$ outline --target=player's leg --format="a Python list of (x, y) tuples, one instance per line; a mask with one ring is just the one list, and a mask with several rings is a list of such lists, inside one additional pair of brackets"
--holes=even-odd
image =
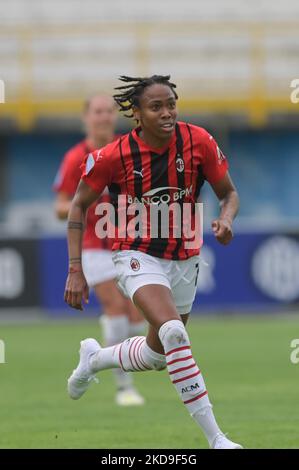
[[(85, 356), (90, 355), (90, 370), (86, 369), (87, 378), (99, 371), (111, 368), (120, 368), (126, 371), (160, 370), (166, 367), (164, 351), (159, 352), (150, 347), (151, 343), (151, 336), (149, 336), (149, 345), (145, 340), (145, 336), (138, 336), (128, 339), (113, 347), (102, 348), (92, 340), (86, 340), (81, 343), (80, 361), (83, 365), (78, 367), (69, 380), (69, 392), (72, 398), (79, 398), (89, 386), (85, 376), (81, 379), (86, 361)], [(151, 320), (151, 326), (156, 330), (156, 341), (159, 341), (157, 334), (162, 323), (172, 319), (176, 320), (180, 319), (175, 307), (171, 293), (170, 284), (159, 259), (138, 252), (126, 251), (117, 254), (114, 258), (118, 274), (119, 282), (122, 289), (132, 299), (134, 294), (139, 288), (144, 289), (144, 285), (152, 285), (152, 289), (148, 288), (150, 293), (145, 300), (155, 306)], [(159, 308), (155, 302), (161, 297), (163, 301), (163, 308)], [(131, 260), (136, 261), (136, 257), (141, 260), (133, 264)], [(134, 266), (139, 264), (141, 268), (136, 270)]]
[[(161, 345), (158, 334), (159, 326), (170, 318), (179, 321), (180, 317), (176, 311), (171, 294), (170, 289), (162, 285), (147, 285), (138, 289), (142, 291), (145, 298), (145, 302), (150, 302), (154, 313), (161, 311), (161, 320), (158, 315), (154, 319), (154, 314), (150, 317), (137, 302), (138, 307), (143, 313), (150, 324), (148, 336), (137, 336), (128, 338), (121, 343), (109, 348), (99, 348), (91, 358), (90, 361), (91, 369), (93, 373), (112, 368), (120, 368), (126, 371), (163, 370), (166, 366), (166, 361), (163, 347)], [(147, 282), (139, 278), (138, 282), (142, 283)], [(163, 309), (159, 307), (162, 301)]]
[[(102, 327), (104, 343), (109, 347), (121, 342), (129, 336), (131, 336), (129, 316), (128, 313), (128, 300), (120, 292), (115, 281), (116, 272), (112, 257), (111, 252), (107, 250), (87, 250), (82, 252), (83, 269), (89, 286), (93, 288), (96, 296), (103, 309), (103, 314), (100, 318), (100, 322)], [(135, 405), (140, 405), (144, 403), (144, 399), (133, 386), (133, 379), (131, 374), (120, 369), (114, 369), (113, 372), (117, 389), (116, 398), (116, 402), (120, 405), (126, 406)]]
[[(215, 420), (202, 374), (192, 354), (190, 341), (183, 322), (176, 309), (170, 289), (161, 285), (145, 285), (136, 291), (133, 298), (136, 305), (141, 309), (150, 325), (147, 339), (140, 337), (130, 338), (113, 349), (102, 349), (95, 354), (90, 363), (94, 372), (112, 367), (121, 367), (125, 370), (140, 371), (148, 369), (160, 369), (167, 367), (170, 378), (183, 402), (192, 416), (203, 429), (210, 445), (221, 432)], [(188, 315), (183, 315), (183, 320), (187, 321)]]
[[(184, 261), (176, 261), (172, 263), (171, 275), (172, 293), (177, 310), (180, 314), (183, 322), (186, 325), (190, 315), (183, 312), (191, 312), (197, 288), (197, 284), (199, 272), (199, 257), (193, 257)], [(208, 440), (209, 444), (212, 448), (227, 449), (237, 449), (242, 447), (226, 438), (226, 437), (220, 430), (216, 422), (212, 409), (212, 405), (207, 401), (206, 406), (197, 407), (197, 400), (199, 404), (205, 405), (204, 401), (199, 398), (190, 404), (186, 405), (189, 410), (191, 415), (203, 430)], [(173, 371), (175, 369), (181, 369), (184, 367), (189, 367), (192, 360), (188, 361), (180, 360), (171, 364), (172, 360), (180, 359), (179, 352), (174, 354), (174, 359), (168, 353), (167, 360), (171, 380), (177, 380), (176, 375)], [(190, 381), (187, 379), (187, 388), (179, 388), (178, 392), (181, 393), (183, 401), (186, 399), (185, 393), (188, 392), (189, 382), (191, 381), (191, 390), (193, 377)], [(179, 375), (178, 381), (175, 386), (184, 384), (185, 371), (182, 371)], [(197, 382), (200, 386), (200, 379), (195, 383), (194, 392), (196, 395), (199, 391), (197, 388)], [(193, 370), (191, 366), (190, 369), (186, 369), (186, 373), (191, 376)], [(159, 337), (164, 327), (163, 325), (159, 331)], [(201, 371), (199, 377), (203, 377)], [(195, 412), (192, 411), (194, 406)]]
[[(150, 325), (150, 330), (146, 340), (149, 347), (153, 350), (160, 353), (164, 352), (166, 360), (166, 364), (170, 379), (175, 387), (179, 396), (191, 415), (203, 431), (209, 443), (210, 447), (217, 448), (229, 448), (236, 449), (242, 447), (227, 439), (220, 429), (215, 419), (202, 373), (192, 353), (190, 340), (185, 327), (190, 314), (183, 314), (179, 317), (174, 304), (171, 306), (170, 290), (163, 286), (150, 285), (138, 289), (134, 295), (134, 302), (143, 312)], [(164, 314), (159, 314), (159, 312), (164, 312)]]
[[(121, 266), (119, 273), (122, 284), (137, 306), (151, 325), (150, 332), (147, 340), (143, 337), (130, 338), (122, 343), (111, 348), (102, 348), (91, 339), (82, 342), (85, 350), (81, 352), (81, 359), (74, 377), (70, 379), (73, 387), (70, 394), (74, 398), (79, 398), (88, 387), (88, 383), (96, 372), (109, 368), (119, 367), (127, 371), (161, 370), (167, 366), (170, 378), (190, 413), (202, 428), (211, 446), (215, 448), (240, 448), (240, 446), (230, 441), (220, 432), (213, 414), (202, 374), (193, 357), (189, 337), (178, 312), (170, 288), (171, 276), (163, 271), (162, 263), (158, 260), (139, 253), (142, 269), (138, 275), (132, 275), (128, 267), (130, 263), (130, 253), (122, 253), (119, 262)], [(188, 270), (184, 264), (184, 273), (180, 282), (174, 281), (174, 293), (178, 294), (178, 289), (175, 284), (183, 289), (181, 293), (184, 302), (184, 306), (177, 301), (180, 313), (184, 313), (190, 311), (195, 292), (194, 286), (197, 273), (192, 267), (193, 260), (190, 264), (191, 277), (186, 278)], [(191, 304), (188, 309), (185, 300), (192, 297)], [(147, 271), (147, 260), (150, 268)]]
[(144, 335), (146, 326), (147, 324), (141, 312), (140, 312), (129, 298), (125, 298), (126, 304), (126, 312), (128, 317), (129, 323), (129, 337), (133, 336)]
[[(124, 371), (133, 371), (160, 370), (166, 368), (166, 362), (164, 354), (155, 351), (148, 345), (144, 336), (136, 336), (126, 340), (115, 346), (103, 348), (93, 339), (88, 339), (81, 342), (80, 355), (80, 360), (78, 365), (71, 376), (68, 380), (68, 391), (71, 398), (76, 399), (80, 398), (89, 386), (90, 382), (98, 371), (113, 368), (120, 368)], [(132, 299), (135, 291), (140, 287), (146, 284), (153, 284), (153, 278), (156, 282), (168, 287), (166, 291), (168, 295), (166, 300), (172, 312), (173, 318), (178, 318), (178, 315), (173, 306), (170, 290), (170, 284), (159, 261), (147, 255), (136, 252), (127, 251), (125, 252), (119, 252), (114, 258), (118, 274), (119, 284), (128, 297)], [(142, 269), (136, 271), (132, 262), (136, 256), (144, 258), (141, 263)], [(154, 295), (160, 295), (157, 291)], [(165, 321), (169, 318), (165, 315)]]
[[(133, 336), (129, 314), (129, 302), (133, 305), (131, 301), (125, 298), (118, 288), (115, 280), (111, 279), (94, 286), (95, 293), (99, 301), (102, 305), (104, 313), (100, 318), (100, 323), (102, 327), (105, 346), (110, 347), (122, 342), (129, 337)], [(120, 368), (114, 368), (113, 372), (117, 388), (116, 399), (116, 403), (122, 406), (131, 406), (144, 404), (144, 399), (134, 386), (131, 372), (126, 372)], [(140, 315), (138, 311), (138, 323), (136, 320), (136, 328), (137, 334), (144, 331), (144, 321), (140, 322)], [(142, 330), (140, 326), (142, 324)]]
[[(148, 345), (155, 351), (161, 354), (165, 355), (164, 353), (164, 349), (162, 344), (157, 333), (157, 330), (151, 325), (149, 325), (146, 340)], [(189, 314), (185, 314), (187, 315), (180, 315), (182, 322), (186, 325), (188, 320)]]

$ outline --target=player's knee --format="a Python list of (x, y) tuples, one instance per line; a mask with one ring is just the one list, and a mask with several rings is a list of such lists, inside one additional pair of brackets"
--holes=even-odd
[(178, 347), (182, 347), (191, 344), (189, 339), (188, 334), (182, 321), (178, 320), (171, 320), (166, 322), (160, 327), (159, 332), (159, 336), (160, 340), (163, 345), (165, 350), (168, 351), (174, 348)]

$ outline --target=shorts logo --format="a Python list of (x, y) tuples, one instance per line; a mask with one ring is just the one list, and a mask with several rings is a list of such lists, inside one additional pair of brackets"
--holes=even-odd
[(184, 162), (182, 158), (180, 158), (180, 155), (177, 155), (176, 164), (176, 168), (179, 173), (183, 172), (184, 170)]
[(140, 267), (140, 263), (136, 258), (132, 258), (130, 261), (130, 265), (132, 270), (135, 271), (139, 271)]

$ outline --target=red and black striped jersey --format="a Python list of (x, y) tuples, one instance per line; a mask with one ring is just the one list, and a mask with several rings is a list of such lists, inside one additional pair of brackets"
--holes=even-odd
[[(107, 185), (118, 212), (119, 230), (116, 234), (112, 250), (138, 250), (157, 257), (175, 260), (181, 260), (186, 259), (199, 253), (199, 247), (189, 249), (184, 233), (178, 237), (174, 235), (175, 216), (170, 212), (170, 228), (168, 237), (159, 236), (154, 238), (150, 230), (145, 236), (135, 235), (129, 229), (132, 224), (133, 212), (127, 210), (130, 205), (141, 204), (148, 208), (155, 205), (177, 203), (182, 209), (188, 202), (192, 209), (190, 224), (194, 224), (195, 204), (198, 199), (201, 188), (205, 180), (212, 184), (222, 179), (228, 170), (228, 163), (213, 137), (204, 129), (184, 122), (178, 122), (175, 127), (175, 131), (166, 147), (157, 149), (150, 147), (140, 138), (139, 134), (141, 129), (137, 128), (103, 148), (91, 154), (84, 165), (82, 179), (99, 195)], [(117, 204), (120, 195), (126, 200), (127, 217), (123, 218), (123, 204), (121, 208)], [(125, 220), (125, 229), (119, 225)], [(179, 223), (183, 225), (182, 218)], [(150, 217), (148, 211), (146, 217)]]

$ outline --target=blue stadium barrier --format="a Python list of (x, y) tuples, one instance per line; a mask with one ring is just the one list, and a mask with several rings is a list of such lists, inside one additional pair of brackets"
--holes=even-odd
[[(279, 309), (295, 305), (299, 300), (299, 235), (286, 233), (278, 235), (270, 232), (264, 233), (236, 234), (232, 244), (226, 247), (219, 244), (212, 235), (205, 235), (200, 265), (197, 295), (194, 305), (194, 311), (218, 310), (223, 311), (244, 311), (260, 309)], [(73, 310), (66, 306), (63, 300), (63, 294), (67, 268), (67, 260), (66, 241), (62, 238), (45, 238), (38, 241), (39, 277), (41, 306), (46, 309), (53, 315), (60, 315), (63, 310), (73, 315)], [(88, 314), (95, 314), (95, 309), (99, 308), (93, 295), (90, 302), (86, 309)]]

